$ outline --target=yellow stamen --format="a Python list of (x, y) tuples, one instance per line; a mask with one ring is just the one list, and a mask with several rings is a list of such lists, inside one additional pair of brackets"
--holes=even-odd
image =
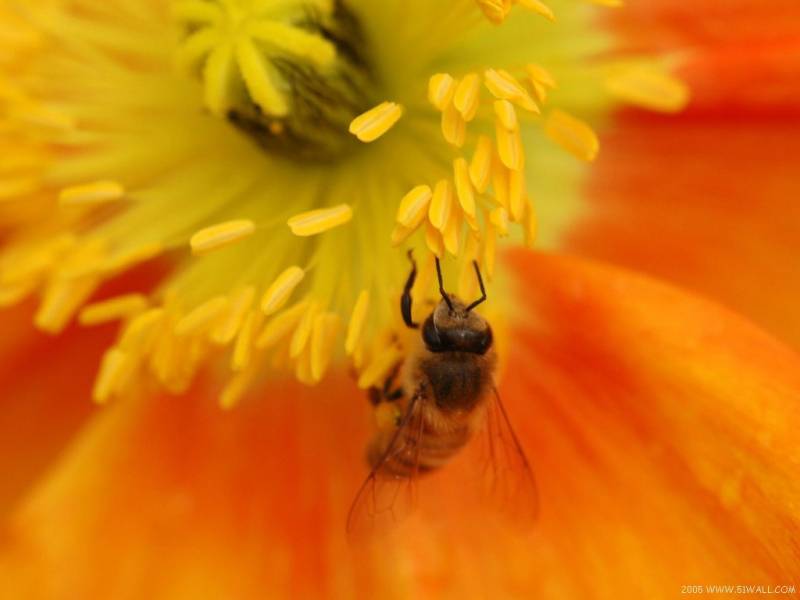
[(444, 231), (446, 225), (451, 213), (453, 206), (453, 191), (450, 182), (446, 180), (440, 180), (435, 186), (431, 203), (429, 209), (429, 219), (431, 224), (440, 231)]
[(509, 209), (509, 178), (510, 180), (509, 169), (503, 163), (498, 154), (495, 154), (492, 166), (492, 185), (495, 196), (495, 201), (504, 208)]
[(457, 197), (461, 208), (468, 217), (476, 217), (476, 209), (474, 192), (472, 183), (470, 179), (469, 168), (465, 159), (460, 157), (454, 161), (454, 179)]
[(228, 306), (229, 301), (227, 297), (223, 296), (217, 296), (199, 305), (178, 321), (174, 330), (175, 335), (181, 337), (196, 333), (208, 328), (213, 325), (215, 321), (225, 310)]
[(511, 171), (509, 175), (509, 183), (508, 187), (509, 193), (509, 210), (511, 218), (515, 223), (519, 223), (525, 215), (526, 195), (525, 170)]
[(231, 366), (234, 371), (241, 372), (249, 366), (252, 359), (254, 347), (254, 339), (263, 319), (263, 312), (256, 309), (251, 309), (245, 317), (243, 323), (237, 336), (231, 361)]
[(512, 170), (521, 170), (524, 166), (524, 152), (519, 131), (510, 132), (498, 121), (496, 125), (496, 133), (497, 149), (501, 160), (505, 166)]
[(240, 402), (252, 385), (258, 370), (252, 367), (235, 374), (226, 385), (222, 391), (219, 398), (219, 406), (224, 410), (230, 410), (236, 407)]
[(555, 16), (552, 9), (539, 0), (517, 0), (522, 7), (530, 11), (545, 17), (549, 20), (555, 21)]
[(449, 217), (442, 235), (443, 242), (446, 250), (454, 256), (458, 255), (460, 244), (460, 237), (462, 225), (461, 218), (461, 211), (455, 206)]
[(336, 313), (325, 313), (315, 317), (313, 325), (311, 337), (310, 356), (311, 377), (315, 382), (319, 382), (322, 378), (330, 363), (339, 329), (341, 325), (341, 319)]
[(471, 73), (463, 78), (457, 86), (453, 100), (454, 105), (466, 122), (471, 121), (475, 116), (478, 110), (479, 102), (480, 78), (477, 74)]
[(356, 347), (360, 340), (364, 329), (365, 322), (369, 307), (370, 296), (368, 290), (362, 290), (355, 304), (350, 318), (346, 335), (345, 348), (346, 355), (352, 355), (355, 351)]
[(213, 342), (219, 345), (226, 345), (233, 341), (239, 330), (246, 314), (250, 309), (255, 299), (256, 291), (254, 286), (246, 286), (239, 289), (232, 294), (227, 305), (226, 311), (212, 332), (210, 337)]
[(414, 233), (414, 229), (407, 228), (399, 224), (395, 226), (390, 237), (390, 242), (394, 248), (395, 247), (403, 243), (410, 235)]
[(613, 95), (619, 99), (650, 110), (669, 113), (682, 110), (689, 101), (689, 91), (686, 85), (677, 79), (653, 66), (640, 65), (628, 68), (623, 68), (606, 80), (606, 89)]
[(315, 302), (311, 302), (299, 322), (290, 342), (290, 357), (297, 358), (305, 348), (310, 336), (314, 320), (316, 316), (319, 312), (320, 308)]
[(496, 230), (499, 235), (503, 237), (507, 236), (509, 232), (509, 224), (508, 213), (505, 208), (499, 207), (491, 211), (489, 220)]
[(129, 294), (116, 297), (89, 305), (83, 308), (79, 315), (79, 322), (83, 325), (87, 326), (98, 325), (124, 319), (130, 318), (142, 312), (147, 308), (148, 304), (147, 298), (141, 294)]
[(59, 333), (66, 327), (73, 316), (95, 291), (99, 284), (98, 279), (87, 277), (76, 279), (59, 279), (52, 283), (47, 289), (43, 300), (35, 317), (35, 323), (40, 329), (49, 333)]
[(450, 75), (446, 73), (440, 73), (432, 76), (429, 80), (428, 95), (428, 99), (432, 105), (440, 111), (443, 111), (449, 105), (453, 98), (457, 85), (456, 80)]
[(346, 204), (342, 204), (331, 208), (314, 210), (299, 214), (293, 217), (288, 220), (288, 225), (294, 234), (301, 237), (305, 237), (315, 235), (329, 230), (346, 223), (352, 219), (353, 213), (352, 208)]
[(117, 347), (113, 347), (104, 354), (98, 374), (95, 381), (92, 395), (95, 402), (99, 404), (103, 404), (107, 402), (115, 391), (121, 378), (127, 370), (130, 362), (130, 358), (126, 352)]
[(366, 389), (374, 386), (383, 381), (390, 371), (400, 360), (402, 357), (400, 350), (393, 346), (389, 347), (377, 353), (370, 364), (360, 375), (357, 384), (360, 389)]
[(134, 318), (122, 334), (118, 345), (123, 349), (132, 353), (143, 354), (148, 352), (156, 336), (159, 327), (166, 315), (166, 311), (162, 308), (152, 308)]
[(497, 232), (493, 225), (489, 224), (486, 229), (485, 236), (483, 242), (483, 261), (487, 276), (490, 281), (493, 277), (496, 259), (496, 244)]
[(456, 107), (452, 103), (442, 112), (441, 127), (443, 136), (447, 142), (456, 147), (462, 147), (466, 139), (466, 122)]
[(399, 224), (407, 229), (414, 230), (419, 226), (426, 216), (432, 196), (432, 192), (430, 187), (426, 185), (419, 185), (414, 188), (403, 197), (398, 208), (396, 219)]
[(429, 222), (426, 222), (425, 237), (426, 245), (433, 254), (440, 258), (442, 258), (444, 254), (444, 244), (441, 233)]
[(291, 266), (282, 272), (267, 290), (262, 299), (261, 308), (264, 314), (268, 316), (276, 312), (282, 308), (288, 300), (294, 290), (304, 278), (305, 274), (304, 270), (297, 266)]
[(599, 150), (599, 141), (596, 134), (589, 125), (561, 110), (557, 109), (551, 112), (544, 126), (546, 134), (554, 141), (566, 150), (581, 160), (592, 161), (596, 158)]
[(470, 166), (470, 178), (477, 191), (480, 193), (485, 193), (490, 181), (493, 151), (493, 145), (491, 139), (487, 136), (481, 135), (478, 140), (477, 144)]
[(256, 347), (259, 349), (267, 349), (272, 347), (292, 332), (298, 324), (309, 307), (309, 301), (301, 301), (271, 318), (271, 319), (264, 328), (256, 341)]
[(526, 207), (523, 224), (524, 242), (529, 248), (534, 248), (537, 235), (538, 225), (535, 208), (532, 202), (527, 202)]
[(506, 100), (498, 100), (494, 102), (494, 110), (500, 124), (509, 131), (515, 131), (518, 129), (519, 125), (516, 113), (513, 104)]
[(374, 141), (382, 136), (398, 122), (403, 113), (403, 107), (396, 103), (387, 101), (371, 109), (354, 119), (350, 124), (349, 131), (361, 141), (367, 143)]
[(199, 256), (224, 247), (248, 237), (255, 232), (255, 225), (252, 220), (243, 219), (221, 223), (201, 230), (193, 235), (190, 240), (190, 245), (194, 255)]
[(88, 184), (70, 187), (61, 191), (59, 195), (59, 201), (62, 206), (90, 205), (101, 204), (118, 200), (124, 197), (125, 193), (124, 187), (117, 182), (111, 181), (100, 181)]
[(497, 99), (509, 100), (524, 109), (534, 113), (540, 113), (539, 108), (519, 81), (512, 75), (506, 71), (502, 70), (489, 69), (484, 72), (484, 81), (487, 88)]

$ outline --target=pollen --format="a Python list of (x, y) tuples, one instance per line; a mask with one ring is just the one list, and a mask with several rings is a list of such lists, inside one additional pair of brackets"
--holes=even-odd
[(625, 65), (615, 68), (606, 80), (606, 88), (611, 94), (619, 99), (634, 105), (658, 112), (672, 113), (682, 110), (688, 102), (689, 94), (687, 86), (682, 82), (655, 65), (640, 64), (636, 65)]
[(255, 232), (255, 225), (252, 220), (242, 219), (225, 222), (205, 228), (195, 233), (190, 240), (190, 244), (193, 254), (200, 255), (219, 249), (239, 241), (248, 237)]
[(365, 322), (369, 309), (370, 295), (368, 290), (362, 290), (354, 306), (348, 325), (345, 344), (345, 350), (348, 355), (352, 355), (355, 351), (361, 339), (364, 329)]
[(293, 234), (297, 236), (304, 237), (316, 235), (347, 223), (352, 220), (353, 214), (352, 208), (346, 204), (342, 204), (331, 208), (323, 209), (317, 209), (299, 214), (289, 219), (287, 223)]

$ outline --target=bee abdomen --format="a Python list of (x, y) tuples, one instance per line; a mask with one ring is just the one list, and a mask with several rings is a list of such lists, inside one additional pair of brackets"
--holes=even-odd
[[(446, 464), (467, 442), (470, 436), (470, 430), (465, 427), (450, 431), (442, 432), (423, 427), (422, 431), (416, 430), (412, 427), (401, 432), (401, 439), (397, 445), (398, 450), (386, 457), (380, 469), (383, 474), (393, 477), (406, 478), (436, 470)], [(383, 456), (383, 452), (379, 453), (370, 451), (370, 461), (373, 468)]]

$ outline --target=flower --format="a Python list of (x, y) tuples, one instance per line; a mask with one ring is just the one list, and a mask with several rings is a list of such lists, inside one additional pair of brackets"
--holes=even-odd
[[(588, 169), (603, 141), (594, 131), (621, 102), (663, 113), (684, 108), (688, 90), (668, 71), (682, 62), (691, 82), (697, 57), (630, 58), (630, 54), (690, 48), (671, 41), (670, 11), (655, 2), (656, 19), (630, 11), (653, 35), (615, 15), (599, 26), (594, 9), (573, 2), (489, 1), (375, 3), (284, 0), (184, 1), (166, 9), (142, 0), (77, 1), (9, 9), (2, 18), (18, 29), (7, 64), (6, 143), (20, 158), (3, 181), (10, 238), (3, 260), (2, 295), (7, 305), (39, 292), (35, 323), (50, 334), (62, 331), (75, 316), (85, 326), (123, 323), (109, 348), (108, 329), (74, 330), (53, 342), (26, 331), (9, 333), (7, 389), (34, 399), (27, 411), (48, 414), (45, 448), (27, 449), (35, 424), (22, 410), (5, 439), (22, 441), (24, 463), (13, 462), (8, 504), (45, 470), (49, 475), (12, 510), (1, 548), (8, 592), (14, 597), (165, 597), (357, 596), (670, 597), (694, 582), (791, 585), (796, 575), (797, 456), (792, 443), (799, 386), (795, 353), (719, 306), (640, 276), (574, 259), (517, 251), (495, 264), (497, 237), (601, 256), (688, 284), (724, 302), (733, 299), (729, 287), (649, 258), (662, 205), (655, 205), (643, 243), (639, 207), (621, 200), (587, 208), (582, 186), (608, 193), (623, 167), (642, 163), (609, 133), (611, 159), (599, 153), (600, 174)], [(475, 289), (470, 262), (477, 258), (491, 281), (489, 317), (503, 358), (501, 390), (539, 477), (542, 516), (533, 533), (517, 531), (460, 487), (474, 465), (462, 459), (424, 483), (420, 510), (387, 536), (353, 548), (346, 545), (343, 516), (362, 477), (366, 403), (342, 367), (346, 353), (361, 388), (377, 384), (405, 351), (396, 304), (408, 267), (401, 245), (416, 247), (422, 268), (413, 291), (421, 311), (434, 286), (431, 253), (444, 258), (446, 274), (465, 298)], [(95, 414), (84, 400), (86, 350), (66, 358), (61, 347), (107, 348), (93, 388), (95, 401), (116, 403)], [(684, 117), (625, 117), (640, 126), (670, 127), (703, 114), (703, 86), (693, 83), (701, 98)], [(738, 306), (767, 324), (771, 312), (754, 300)], [(39, 372), (64, 388), (31, 389)], [(219, 373), (208, 368), (226, 363), (228, 383), (215, 395)], [(151, 377), (178, 398), (154, 398)], [(684, 249), (703, 260), (714, 254), (695, 242)], [(763, 281), (763, 271), (749, 269), (748, 280)], [(14, 372), (24, 357), (31, 375)], [(636, 196), (652, 196), (649, 179)]]

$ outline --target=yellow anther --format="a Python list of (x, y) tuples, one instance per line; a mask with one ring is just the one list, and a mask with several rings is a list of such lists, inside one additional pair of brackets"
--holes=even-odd
[(402, 116), (403, 112), (403, 107), (397, 103), (391, 102), (384, 102), (357, 117), (351, 123), (349, 129), (350, 133), (354, 135), (361, 141), (367, 143), (377, 140), (396, 124)]
[(535, 245), (537, 234), (538, 225), (535, 208), (532, 202), (527, 201), (526, 206), (523, 224), (524, 241), (527, 246), (533, 248)]
[(426, 245), (433, 254), (440, 258), (444, 257), (444, 244), (441, 233), (429, 222), (426, 222), (425, 237)]
[(460, 244), (460, 238), (462, 226), (461, 211), (455, 206), (449, 217), (442, 235), (442, 239), (446, 250), (454, 256), (458, 255)]
[(292, 293), (304, 278), (305, 274), (304, 270), (297, 266), (291, 266), (283, 271), (270, 286), (265, 293), (261, 302), (261, 308), (264, 314), (268, 316), (276, 312), (282, 308), (288, 300)]
[(210, 338), (215, 343), (221, 345), (226, 345), (233, 341), (239, 330), (246, 314), (250, 309), (255, 299), (256, 292), (254, 286), (245, 286), (237, 290), (231, 294), (225, 313), (221, 317), (212, 332)]
[(496, 100), (494, 103), (494, 110), (500, 125), (509, 131), (517, 131), (519, 124), (517, 117), (516, 112), (512, 103), (506, 100)]
[(498, 121), (496, 125), (496, 136), (497, 150), (501, 160), (505, 166), (512, 170), (521, 170), (524, 166), (524, 151), (519, 131), (509, 131), (504, 127)]
[(440, 111), (443, 111), (452, 101), (457, 85), (456, 80), (450, 75), (446, 73), (434, 74), (429, 80), (428, 93), (428, 99), (433, 106)]
[(38, 328), (49, 333), (60, 333), (69, 323), (73, 316), (97, 289), (99, 282), (96, 278), (84, 277), (76, 279), (59, 279), (50, 284), (45, 292), (44, 298), (35, 316), (35, 323)]
[(235, 371), (240, 372), (247, 368), (250, 364), (252, 359), (255, 343), (255, 338), (264, 316), (260, 310), (255, 309), (251, 309), (246, 315), (236, 338), (233, 354), (231, 360), (231, 368)]
[(361, 339), (366, 321), (366, 317), (369, 309), (370, 296), (368, 290), (362, 290), (354, 306), (348, 325), (345, 343), (345, 350), (348, 355), (352, 355)]
[(518, 171), (510, 171), (509, 176), (509, 183), (508, 187), (509, 193), (509, 211), (511, 218), (515, 223), (519, 223), (524, 217), (526, 201), (526, 194), (525, 171), (521, 170)]
[(431, 224), (440, 231), (444, 231), (445, 227), (453, 209), (453, 192), (451, 183), (445, 179), (438, 181), (435, 187), (430, 205), (428, 215)]
[(382, 382), (394, 366), (401, 360), (402, 356), (399, 349), (393, 346), (392, 345), (380, 352), (376, 353), (372, 361), (360, 375), (358, 381), (358, 387), (361, 389), (366, 389), (374, 386)]
[(470, 166), (470, 179), (478, 192), (485, 193), (490, 181), (492, 168), (493, 145), (491, 139), (487, 136), (481, 135), (478, 140), (477, 144)]
[(581, 160), (592, 161), (596, 158), (599, 150), (599, 141), (596, 134), (589, 125), (561, 110), (556, 109), (550, 113), (544, 127), (546, 134), (554, 141), (566, 150)]
[(126, 294), (128, 295), (119, 296), (89, 305), (82, 309), (79, 315), (79, 322), (83, 325), (87, 326), (98, 325), (115, 321), (130, 318), (142, 312), (147, 308), (148, 304), (147, 298), (141, 294)]
[(204, 302), (192, 310), (178, 321), (174, 328), (174, 332), (176, 336), (180, 337), (201, 332), (215, 324), (215, 320), (220, 317), (228, 306), (229, 299), (224, 296), (217, 296)]
[(272, 347), (293, 332), (296, 327), (309, 307), (309, 301), (301, 301), (271, 318), (258, 337), (256, 341), (256, 347), (259, 349), (267, 349)]
[(445, 140), (452, 145), (461, 148), (466, 140), (466, 122), (456, 107), (452, 103), (442, 112), (441, 125), (442, 133)]
[(426, 216), (432, 197), (432, 192), (430, 187), (426, 185), (419, 185), (414, 188), (403, 197), (398, 208), (396, 219), (399, 224), (408, 229), (414, 230), (419, 226)]
[(94, 401), (99, 404), (103, 404), (107, 402), (113, 394), (129, 365), (131, 359), (127, 353), (118, 347), (113, 347), (104, 354), (99, 371), (95, 380), (92, 396)]
[(456, 193), (461, 208), (468, 217), (476, 217), (476, 206), (473, 185), (470, 179), (469, 168), (465, 159), (460, 157), (454, 160), (453, 168), (454, 170), (454, 178)]
[(489, 224), (486, 228), (486, 232), (483, 242), (483, 262), (487, 277), (490, 281), (493, 277), (496, 259), (496, 243), (497, 233), (493, 225)]
[(670, 113), (682, 110), (688, 103), (690, 94), (687, 85), (675, 78), (654, 65), (639, 65), (621, 69), (606, 79), (606, 89), (614, 96), (622, 101), (654, 111)]
[(228, 382), (223, 389), (219, 398), (219, 406), (224, 410), (230, 410), (236, 407), (240, 402), (252, 385), (258, 370), (251, 366), (251, 367), (235, 374)]
[(403, 243), (415, 230), (397, 224), (393, 229), (390, 237), (390, 241), (393, 247), (395, 247)]
[(340, 317), (334, 313), (323, 313), (315, 317), (312, 329), (310, 345), (310, 365), (311, 377), (314, 382), (319, 382), (329, 366), (341, 324)]
[(318, 304), (314, 302), (310, 302), (295, 330), (290, 343), (290, 354), (291, 358), (297, 358), (305, 348), (310, 337), (311, 332), (314, 320), (316, 316), (320, 311)]
[(190, 240), (190, 244), (193, 254), (197, 256), (219, 249), (248, 237), (255, 232), (255, 225), (252, 220), (243, 219), (224, 222), (201, 230), (193, 235)]
[(59, 193), (59, 201), (62, 206), (78, 206), (102, 204), (119, 200), (125, 196), (125, 190), (123, 186), (117, 182), (111, 181), (99, 181), (93, 183), (66, 188)]
[(463, 78), (457, 86), (453, 100), (453, 104), (466, 122), (471, 121), (476, 115), (479, 105), (480, 78), (477, 74), (471, 73)]
[(346, 204), (342, 204), (331, 208), (319, 209), (310, 211), (296, 215), (288, 220), (288, 225), (293, 233), (298, 236), (303, 237), (315, 235), (329, 230), (347, 223), (352, 219), (353, 213), (352, 208)]
[(539, 113), (539, 108), (519, 81), (512, 75), (506, 71), (502, 70), (489, 69), (484, 72), (484, 81), (487, 88), (497, 99), (502, 99), (511, 101), (527, 111), (535, 113)]
[(552, 9), (539, 0), (517, 0), (518, 3), (524, 8), (542, 16), (552, 21), (555, 21), (555, 16)]
[(490, 223), (493, 225), (498, 234), (503, 237), (507, 236), (509, 232), (509, 224), (508, 213), (506, 209), (502, 207), (497, 207), (491, 211), (489, 218)]
[(504, 208), (509, 209), (509, 181), (510, 177), (509, 170), (503, 163), (498, 155), (494, 155), (492, 167), (492, 185), (495, 201)]
[(158, 330), (166, 315), (166, 311), (162, 308), (152, 308), (134, 318), (126, 328), (119, 341), (119, 345), (122, 349), (135, 354), (143, 354), (149, 352)]

